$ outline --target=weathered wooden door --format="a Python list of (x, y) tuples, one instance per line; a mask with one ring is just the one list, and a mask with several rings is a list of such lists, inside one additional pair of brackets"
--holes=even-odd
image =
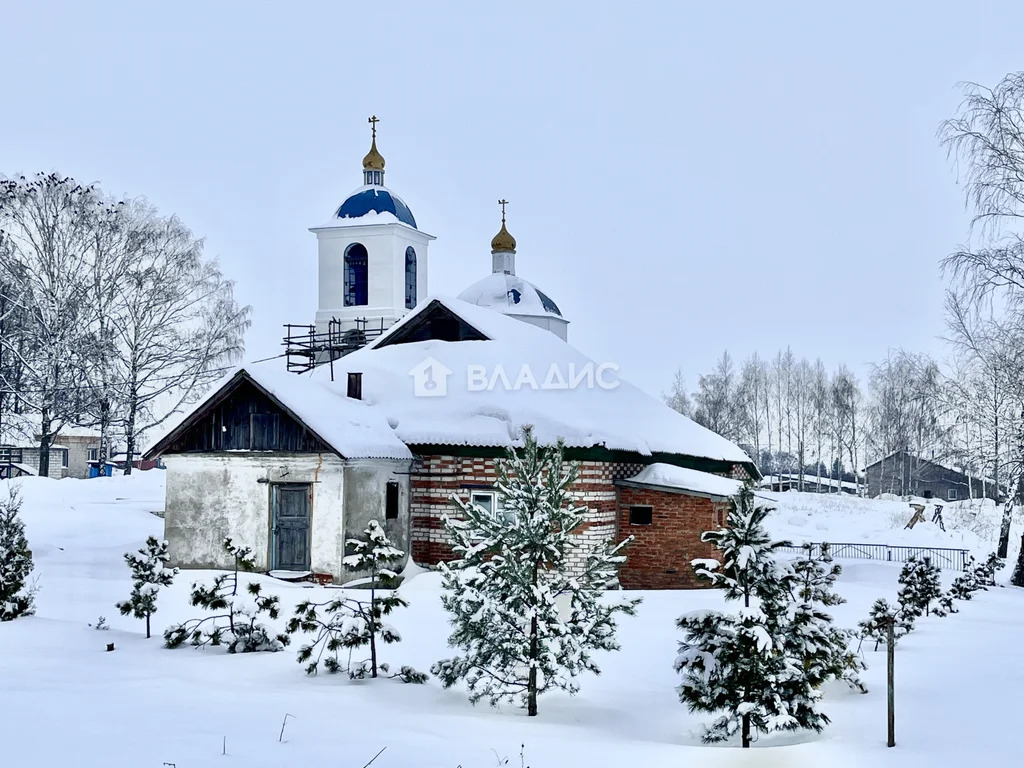
[(310, 569), (310, 506), (311, 486), (307, 484), (273, 484), (272, 489), (272, 538), (273, 568), (279, 570), (305, 571)]

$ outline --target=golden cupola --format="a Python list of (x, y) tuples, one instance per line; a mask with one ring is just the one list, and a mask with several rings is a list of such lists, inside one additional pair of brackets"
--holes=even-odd
[(508, 231), (506, 227), (506, 214), (505, 207), (509, 202), (506, 200), (502, 199), (498, 201), (502, 208), (502, 218), (500, 231), (492, 238), (491, 245), (492, 253), (514, 253), (516, 248), (516, 240)]
[(383, 186), (384, 180), (384, 175), (385, 161), (383, 157), (379, 152), (376, 145), (376, 125), (379, 120), (374, 114), (367, 120), (371, 125), (372, 134), (370, 150), (363, 159), (364, 185), (370, 185)]

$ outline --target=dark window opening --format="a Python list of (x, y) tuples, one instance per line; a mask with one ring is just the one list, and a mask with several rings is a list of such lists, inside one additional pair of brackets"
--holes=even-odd
[(417, 259), (415, 251), (412, 247), (408, 247), (405, 253), (405, 307), (411, 309), (415, 307), (417, 300)]
[(394, 481), (389, 481), (386, 486), (386, 499), (385, 520), (396, 520), (399, 516), (399, 484)]
[(629, 506), (629, 519), (630, 525), (652, 525), (653, 513), (653, 507), (646, 505), (638, 506)]
[(345, 306), (364, 306), (368, 304), (368, 254), (364, 245), (356, 243), (349, 246), (345, 254), (344, 288), (345, 292), (344, 302)]
[(954, 501), (958, 499), (958, 489), (954, 488), (949, 488), (947, 491), (947, 500)]
[(60, 460), (62, 468), (67, 468), (69, 460), (69, 453), (68, 449), (60, 449)]

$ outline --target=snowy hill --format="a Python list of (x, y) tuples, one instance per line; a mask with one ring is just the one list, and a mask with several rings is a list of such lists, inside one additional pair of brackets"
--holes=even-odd
[[(721, 605), (717, 592), (646, 592), (637, 617), (621, 621), (621, 652), (601, 655), (602, 676), (583, 678), (580, 696), (544, 695), (538, 719), (528, 719), (518, 710), (469, 706), (461, 690), (442, 690), (433, 679), (424, 686), (405, 686), (393, 681), (353, 682), (335, 677), (306, 678), (291, 648), (282, 653), (230, 656), (214, 650), (164, 649), (159, 638), (144, 640), (143, 623), (118, 615), (113, 605), (131, 589), (122, 554), (161, 530), (162, 472), (127, 477), (81, 481), (31, 478), (22, 482), (23, 512), (37, 565), (38, 615), (0, 625), (0, 739), (4, 765), (138, 767), (172, 763), (180, 768), (333, 765), (360, 768), (385, 746), (374, 768), (489, 768), (507, 755), (516, 767), (521, 743), (531, 768), (635, 765), (652, 766), (859, 766), (867, 764), (927, 767), (974, 765), (981, 758), (1017, 764), (1016, 712), (1001, 703), (1002, 693), (1024, 686), (1024, 669), (1013, 663), (1024, 635), (1024, 591), (1007, 587), (981, 592), (950, 618), (925, 618), (897, 650), (897, 749), (885, 750), (884, 653), (866, 650), (868, 695), (856, 695), (840, 684), (827, 689), (823, 708), (833, 721), (821, 736), (804, 733), (763, 738), (748, 756), (730, 748), (699, 745), (700, 716), (690, 715), (677, 700), (672, 664), (680, 636), (673, 623), (682, 612)], [(929, 524), (902, 532), (909, 510), (907, 503), (787, 493), (774, 495), (780, 509), (772, 516), (773, 534), (795, 539), (966, 547), (983, 557), (992, 547), (984, 532), (997, 511), (988, 505), (968, 525), (969, 513), (946, 514), (947, 533)], [(438, 602), (439, 577), (423, 573), (401, 588), (412, 606), (395, 620), (405, 639), (385, 651), (385, 661), (425, 668), (446, 654), (447, 623)], [(850, 601), (834, 611), (841, 625), (853, 626), (875, 598), (895, 596), (898, 565), (848, 560), (838, 589)], [(156, 630), (196, 614), (186, 603), (189, 583), (206, 574), (189, 571), (159, 597)], [(300, 599), (324, 596), (328, 591), (256, 577), (289, 607)], [(104, 633), (87, 627), (102, 614), (112, 627)], [(285, 713), (291, 714), (283, 742), (277, 740)]]

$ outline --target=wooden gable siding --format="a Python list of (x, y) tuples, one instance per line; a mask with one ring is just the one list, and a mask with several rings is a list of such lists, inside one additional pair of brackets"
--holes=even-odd
[(280, 407), (245, 379), (223, 397), (209, 405), (199, 417), (163, 449), (161, 453), (187, 453), (237, 450), (299, 452), (333, 452), (302, 424), (291, 417)]
[(392, 345), (432, 340), (449, 341), (447, 342), (489, 340), (486, 336), (435, 299), (426, 308), (383, 341), (378, 344), (377, 349)]

